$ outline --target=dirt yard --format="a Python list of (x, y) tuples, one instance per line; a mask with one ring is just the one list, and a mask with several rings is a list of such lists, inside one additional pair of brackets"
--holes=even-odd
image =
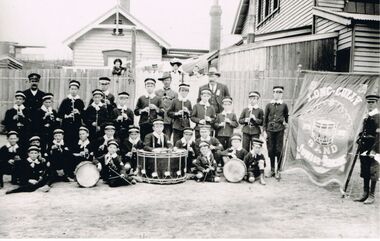
[[(5, 195), (4, 189), (0, 190), (0, 238), (380, 238), (380, 229), (379, 194), (375, 205), (369, 206), (354, 202), (350, 199), (341, 199), (337, 185), (331, 185), (327, 188), (319, 188), (312, 184), (304, 174), (284, 175), (281, 183), (267, 178), (267, 186), (263, 186), (258, 183), (251, 184), (245, 183), (236, 184), (224, 182), (220, 183), (198, 183), (191, 181), (181, 184), (166, 186), (147, 184), (139, 184), (129, 187), (111, 188), (99, 182), (98, 186), (90, 189), (78, 188), (76, 183), (57, 183), (49, 193), (36, 192)], [(5, 189), (9, 189), (11, 184), (7, 183)]]
[[(199, 183), (188, 181), (182, 184), (164, 186), (140, 183), (134, 186), (110, 188), (100, 181), (96, 187), (88, 189), (78, 187), (76, 183), (56, 183), (49, 193), (40, 192), (5, 195), (5, 190), (12, 188), (7, 175), (5, 179), (5, 187), (0, 190), (0, 238), (380, 238), (380, 197), (377, 193), (375, 206), (353, 202), (351, 198), (341, 199), (338, 185), (332, 184), (325, 188), (318, 187), (311, 183), (303, 172), (292, 174), (283, 174), (283, 179), (279, 182), (272, 178), (266, 178), (267, 185), (263, 186), (258, 183), (250, 184), (245, 182), (236, 184), (226, 182), (216, 183)], [(361, 181), (356, 173), (353, 182), (353, 197), (360, 195)], [(4, 138), (0, 136), (0, 143), (4, 144)]]

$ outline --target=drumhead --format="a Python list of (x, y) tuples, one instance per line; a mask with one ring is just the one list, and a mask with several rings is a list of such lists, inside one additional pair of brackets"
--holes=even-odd
[(244, 162), (242, 160), (233, 158), (234, 159), (231, 159), (224, 165), (223, 170), (224, 177), (225, 177), (227, 181), (235, 183), (235, 182), (239, 182), (243, 179), (246, 174), (246, 166)]
[(92, 187), (96, 185), (100, 177), (100, 174), (97, 168), (92, 162), (88, 161), (84, 161), (84, 162), (79, 163), (75, 170), (75, 174), (76, 180), (79, 185), (83, 187)]

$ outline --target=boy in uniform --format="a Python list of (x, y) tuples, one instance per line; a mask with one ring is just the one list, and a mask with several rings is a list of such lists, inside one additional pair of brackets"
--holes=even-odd
[(160, 98), (154, 94), (155, 85), (157, 81), (151, 78), (147, 78), (144, 82), (145, 82), (145, 87), (147, 94), (139, 97), (134, 112), (136, 116), (140, 116), (139, 122), (141, 139), (144, 140), (146, 135), (152, 132), (153, 121), (159, 116), (163, 117), (165, 111), (164, 110), (162, 104), (161, 98)]
[(90, 132), (90, 137), (88, 138), (92, 141), (96, 140), (100, 135), (101, 129), (103, 125), (107, 122), (108, 118), (108, 113), (107, 109), (103, 103), (101, 101), (103, 97), (103, 93), (100, 89), (96, 89), (92, 91), (93, 98), (93, 102), (89, 105), (84, 114), (84, 121), (86, 125)]
[(144, 145), (144, 150), (152, 152), (153, 151), (157, 151), (163, 148), (169, 148), (172, 146), (169, 139), (163, 132), (164, 127), (164, 123), (162, 119), (161, 120), (160, 118), (153, 121), (153, 132), (145, 136)]
[(193, 135), (193, 129), (190, 127), (185, 127), (183, 131), (183, 137), (176, 142), (175, 145), (174, 149), (184, 149), (188, 151), (187, 162), (187, 166), (186, 170), (188, 173), (192, 173), (193, 166), (193, 162), (196, 158), (195, 152), (196, 146), (195, 148), (195, 143), (192, 139)]
[(242, 147), (242, 139), (240, 134), (236, 133), (237, 134), (232, 134), (234, 135), (230, 138), (231, 146), (231, 147), (222, 152), (223, 157), (224, 156), (228, 156), (230, 158), (236, 158), (242, 160), (244, 160), (244, 158), (248, 153), (248, 151), (243, 148)]
[(217, 114), (214, 125), (214, 128), (216, 132), (215, 136), (220, 142), (223, 146), (224, 149), (227, 149), (229, 145), (229, 141), (233, 133), (235, 128), (236, 128), (240, 125), (239, 124), (237, 120), (236, 114), (232, 112), (232, 98), (230, 97), (226, 97), (222, 100), (223, 106), (223, 110), (221, 113)]
[(264, 113), (262, 109), (258, 107), (258, 102), (261, 94), (257, 91), (249, 91), (249, 104), (247, 108), (244, 108), (240, 116), (239, 121), (240, 124), (243, 125), (242, 131), (243, 135), (243, 148), (250, 152), (253, 142), (253, 138), (260, 138), (261, 130), (260, 126), (262, 126), (264, 117)]
[(192, 106), (190, 100), (186, 99), (189, 93), (190, 87), (188, 84), (183, 83), (179, 85), (179, 97), (173, 101), (169, 109), (168, 110), (168, 114), (173, 120), (173, 143), (175, 143), (183, 137), (183, 130), (186, 128), (190, 127), (190, 119), (192, 110)]
[(214, 182), (219, 182), (220, 178), (216, 175), (217, 164), (210, 149), (210, 146), (208, 142), (204, 141), (203, 141), (199, 144), (200, 150), (200, 154), (197, 158), (193, 163), (195, 167), (197, 172), (195, 176), (197, 182), (203, 181)]
[(120, 92), (118, 95), (118, 101), (117, 105), (118, 106), (113, 109), (112, 117), (112, 121), (114, 122), (116, 130), (118, 137), (121, 141), (124, 141), (128, 136), (129, 131), (129, 126), (133, 125), (134, 123), (134, 115), (133, 111), (129, 108), (128, 109), (127, 104), (129, 97), (129, 93), (125, 92)]
[[(209, 89), (205, 89), (201, 91), (201, 101), (193, 106), (192, 115), (191, 114), (191, 119), (195, 124), (196, 122), (195, 133), (195, 138), (199, 138), (200, 134), (199, 127), (201, 125), (208, 125), (212, 126), (214, 122), (216, 117), (216, 113), (214, 107), (210, 105), (209, 100), (211, 96), (211, 92)], [(212, 132), (212, 130), (209, 131)]]
[(123, 144), (121, 148), (121, 152), (124, 158), (124, 162), (126, 166), (128, 162), (131, 168), (131, 171), (134, 172), (137, 170), (137, 150), (141, 150), (144, 148), (144, 144), (140, 139), (140, 131), (138, 126), (133, 126), (133, 125), (129, 127), (129, 134), (128, 138), (123, 141)]
[(69, 82), (69, 95), (61, 103), (58, 110), (58, 115), (62, 122), (62, 128), (65, 133), (65, 141), (69, 146), (75, 145), (78, 141), (78, 131), (82, 124), (82, 117), (84, 110), (85, 106), (78, 93), (80, 87), (80, 83), (74, 79)]
[(7, 142), (4, 146), (0, 148), (0, 188), (2, 188), (4, 184), (3, 181), (3, 175), (6, 174), (11, 175), (11, 183), (13, 184), (17, 184), (18, 182), (18, 178), (20, 177), (18, 171), (19, 164), (21, 160), (22, 154), (21, 150), (17, 143), (19, 139), (18, 138), (18, 133), (15, 131), (11, 131), (7, 133)]
[(7, 110), (5, 114), (5, 117), (2, 123), (6, 132), (12, 131), (16, 131), (19, 136), (19, 145), (24, 148), (27, 145), (31, 130), (32, 113), (30, 109), (24, 106), (25, 98), (25, 94), (21, 91), (17, 91), (15, 94), (15, 104), (12, 108)]
[(94, 145), (90, 142), (89, 137), (89, 129), (83, 126), (79, 128), (79, 139), (78, 144), (74, 146), (73, 151), (73, 155), (75, 160), (74, 164), (75, 166), (84, 161), (93, 161), (94, 157)]
[[(271, 102), (266, 105), (264, 119), (264, 129), (267, 134), (267, 141), (268, 155), (270, 159), (271, 163), (271, 176), (276, 178), (276, 179), (280, 178), (279, 172), (280, 172), (282, 161), (282, 151), (284, 139), (284, 132), (287, 127), (288, 119), (288, 107), (286, 103), (284, 103), (282, 99), (284, 88), (283, 86), (273, 86), (273, 94), (274, 98)], [(275, 161), (277, 157), (277, 172), (275, 172)]]
[(251, 183), (252, 183), (258, 178), (259, 178), (262, 185), (266, 185), (264, 178), (265, 159), (263, 154), (262, 153), (262, 147), (263, 141), (259, 139), (255, 138), (254, 140), (253, 138), (253, 147), (251, 151), (245, 156), (244, 161), (246, 165), (247, 169), (247, 181)]
[(108, 123), (104, 128), (104, 134), (103, 136), (98, 138), (95, 143), (95, 158), (100, 158), (107, 153), (107, 145), (108, 141), (113, 140), (114, 140), (119, 143), (121, 141), (115, 137), (115, 127), (112, 123)]

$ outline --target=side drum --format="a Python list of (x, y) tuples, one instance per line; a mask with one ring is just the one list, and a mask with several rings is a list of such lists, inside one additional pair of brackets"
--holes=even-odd
[(96, 166), (90, 161), (84, 161), (80, 163), (79, 163), (76, 168), (74, 173), (75, 175), (76, 182), (77, 182), (79, 186), (83, 187), (88, 188), (92, 187), (96, 185), (100, 178), (100, 174)]
[(247, 172), (247, 169), (245, 164), (242, 160), (234, 158), (233, 158), (226, 162), (223, 168), (223, 174), (227, 181), (235, 183), (238, 182), (242, 181)]

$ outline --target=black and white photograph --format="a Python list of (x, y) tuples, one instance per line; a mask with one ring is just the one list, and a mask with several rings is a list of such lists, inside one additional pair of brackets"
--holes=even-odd
[(0, 0), (0, 239), (291, 239), (380, 239), (380, 170), (380, 0)]

